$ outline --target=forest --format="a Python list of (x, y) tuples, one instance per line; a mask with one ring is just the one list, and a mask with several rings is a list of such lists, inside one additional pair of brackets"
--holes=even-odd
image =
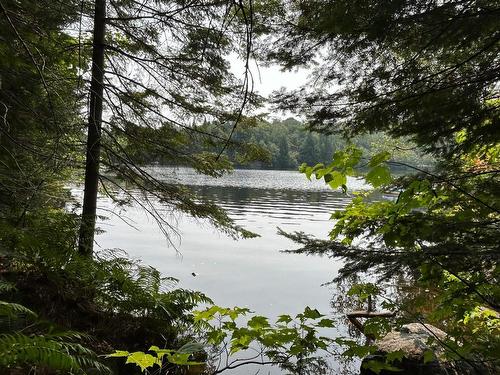
[[(0, 0), (0, 374), (301, 374), (499, 374), (500, 367), (500, 3), (492, 0), (382, 0), (364, 1), (328, 0)], [(274, 66), (292, 75), (307, 71), (307, 82), (296, 89), (284, 82), (266, 97), (258, 91), (259, 72)], [(181, 272), (188, 262), (211, 263), (212, 270)], [(323, 283), (329, 285), (329, 301), (311, 298), (326, 292)], [(150, 242), (156, 232), (169, 247)], [(247, 269), (261, 270), (245, 280)], [(280, 306), (294, 306), (268, 317)]]
[[(307, 131), (306, 124), (291, 117), (284, 120), (276, 119), (269, 121), (264, 120), (240, 123), (230, 140), (241, 147), (227, 150), (224, 154), (236, 168), (248, 168), (282, 170), (290, 169), (295, 170), (303, 163), (313, 164), (319, 162), (328, 164), (334, 152), (343, 149), (350, 144), (354, 144), (370, 157), (382, 151), (390, 150), (394, 158), (409, 165), (422, 166), (432, 168), (434, 161), (432, 155), (426, 154), (408, 139), (394, 139), (382, 132), (370, 134), (362, 134), (351, 138), (347, 138), (341, 135), (321, 135)], [(169, 165), (171, 161), (162, 158), (163, 154), (151, 153), (146, 149), (134, 150), (130, 149), (129, 153), (134, 153), (134, 158), (144, 165), (157, 163), (163, 165)], [(211, 123), (205, 123), (201, 126), (205, 131), (217, 134), (219, 131), (216, 125)], [(194, 144), (190, 147), (189, 153), (203, 152), (203, 146)], [(227, 134), (230, 130), (230, 125), (227, 123), (220, 136)], [(252, 152), (247, 151), (249, 147), (253, 147)], [(211, 151), (216, 152), (217, 147)]]

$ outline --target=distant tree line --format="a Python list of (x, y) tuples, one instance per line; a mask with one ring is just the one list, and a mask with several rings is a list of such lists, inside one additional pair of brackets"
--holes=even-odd
[[(292, 117), (282, 120), (276, 119), (269, 121), (263, 120), (242, 122), (238, 127), (232, 137), (230, 146), (224, 151), (224, 155), (238, 168), (275, 169), (281, 170), (292, 169), (297, 169), (302, 163), (313, 164), (321, 162), (326, 164), (330, 163), (334, 152), (344, 148), (350, 143), (354, 144), (362, 150), (364, 154), (370, 156), (387, 149), (392, 150), (393, 158), (404, 163), (414, 165), (430, 165), (434, 162), (432, 157), (424, 153), (416, 146), (406, 139), (395, 139), (382, 132), (370, 134), (363, 134), (350, 139), (338, 134), (327, 135), (315, 133), (306, 129), (306, 123)], [(142, 148), (129, 151), (135, 154), (144, 164), (153, 163), (172, 165), (172, 160), (168, 158), (163, 158), (161, 153), (151, 153), (146, 149)], [(208, 122), (199, 126), (200, 131), (212, 134), (227, 134), (230, 126)], [(190, 153), (201, 153), (206, 145), (198, 143), (191, 146)], [(217, 152), (220, 147), (214, 144), (213, 152)]]

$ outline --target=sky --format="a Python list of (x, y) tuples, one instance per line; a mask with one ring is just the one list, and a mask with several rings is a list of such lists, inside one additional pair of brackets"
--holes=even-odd
[[(251, 60), (250, 69), (252, 73), (254, 86), (253, 91), (267, 98), (272, 92), (284, 88), (288, 90), (292, 90), (297, 89), (306, 83), (310, 72), (306, 69), (301, 69), (290, 71), (281, 71), (280, 66), (276, 65), (265, 66), (258, 64), (255, 60)], [(243, 61), (235, 55), (229, 57), (231, 65), (231, 72), (238, 78), (243, 78), (245, 70)], [(301, 117), (300, 114), (288, 112), (282, 113), (273, 112), (270, 117), (283, 119), (290, 117)], [(269, 106), (264, 106), (265, 110), (270, 110)]]
[(301, 85), (305, 84), (307, 80), (308, 72), (304, 69), (288, 72), (290, 71), (283, 72), (278, 65), (273, 65), (268, 67), (262, 66), (258, 66), (254, 63), (251, 68), (254, 78), (254, 90), (264, 96), (267, 96), (276, 90), (283, 88), (289, 89), (291, 90), (299, 88)]
[[(309, 72), (305, 69), (283, 72), (278, 65), (263, 66), (252, 59), (250, 62), (250, 70), (252, 73), (254, 81), (254, 92), (257, 92), (263, 96), (267, 96), (276, 90), (283, 88), (291, 90), (295, 89), (306, 83)], [(237, 78), (243, 78), (245, 71), (244, 61), (235, 54), (228, 57), (231, 64), (231, 71)]]

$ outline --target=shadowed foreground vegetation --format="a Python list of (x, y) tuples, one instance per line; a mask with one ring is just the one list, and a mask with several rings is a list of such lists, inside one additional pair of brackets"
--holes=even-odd
[[(66, 1), (0, 0), (0, 372), (8, 374), (106, 373), (205, 374), (229, 373), (247, 364), (274, 365), (291, 374), (328, 374), (328, 360), (340, 364), (352, 358), (377, 358), (363, 362), (363, 370), (379, 374), (396, 373), (409, 357), (405, 351), (381, 352), (374, 343), (351, 337), (339, 337), (333, 320), (308, 306), (295, 316), (263, 317), (243, 308), (211, 306), (212, 300), (200, 292), (178, 289), (174, 280), (116, 250), (98, 250), (94, 245), (97, 199), (100, 194), (121, 205), (134, 204), (145, 210), (168, 239), (175, 229), (161, 208), (177, 210), (203, 220), (236, 239), (255, 235), (238, 226), (213, 202), (200, 200), (187, 187), (159, 180), (142, 166), (153, 162), (191, 167), (216, 179), (236, 166), (290, 169), (299, 167), (305, 178), (320, 180), (353, 199), (346, 209), (332, 214), (332, 229), (328, 239), (316, 239), (303, 232), (282, 234), (303, 245), (296, 253), (342, 259), (344, 263), (335, 281), (346, 290), (339, 298), (356, 308), (371, 300), (395, 313), (394, 320), (373, 319), (364, 326), (365, 334), (377, 340), (406, 323), (433, 324), (447, 333), (444, 339), (432, 338), (417, 364), (434, 364), (478, 374), (498, 373), (500, 348), (499, 199), (500, 147), (499, 143), (500, 9), (496, 1), (261, 1), (202, 1), (70, 0)], [(251, 90), (253, 59), (264, 64), (277, 64), (286, 70), (307, 68), (312, 79), (301, 89), (276, 91), (266, 105), (300, 115), (304, 120), (269, 121), (259, 112), (266, 100)], [(364, 178), (374, 189), (361, 193), (348, 190), (347, 176)], [(71, 196), (67, 186), (76, 180), (85, 186), (82, 202)], [(244, 65), (240, 75), (232, 73), (229, 55), (237, 55)], [(398, 167), (412, 171), (401, 178), (393, 174)]]

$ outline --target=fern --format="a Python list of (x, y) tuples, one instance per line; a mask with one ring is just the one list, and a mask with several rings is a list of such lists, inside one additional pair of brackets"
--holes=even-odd
[(4, 280), (0, 280), (0, 294), (9, 293), (7, 292), (15, 291), (16, 289), (15, 284), (8, 282)]
[(0, 301), (0, 333), (6, 333), (21, 329), (26, 325), (27, 320), (36, 318), (37, 316), (34, 312), (24, 306), (19, 304)]
[(202, 293), (181, 289), (175, 289), (178, 280), (170, 277), (162, 277), (161, 273), (153, 267), (145, 266), (138, 261), (121, 256), (119, 252), (108, 250), (97, 255), (95, 263), (96, 267), (95, 274), (100, 281), (96, 286), (98, 291), (99, 305), (104, 308), (117, 313), (123, 313), (169, 321), (187, 318), (186, 313), (201, 303), (213, 303), (210, 299)]
[[(125, 252), (115, 249), (99, 251), (92, 258), (79, 256), (74, 247), (78, 222), (73, 215), (61, 212), (46, 212), (42, 215), (27, 215), (26, 219), (31, 221), (33, 231), (25, 231), (15, 227), (5, 228), (6, 236), (11, 240), (0, 244), (0, 254), (2, 267), (9, 272), (2, 273), (5, 283), (0, 278), (0, 297), (15, 301), (30, 301), (29, 307), (38, 312), (45, 318), (64, 327), (89, 327), (99, 349), (110, 345), (127, 348), (160, 340), (165, 340), (176, 346), (182, 326), (192, 323), (192, 310), (199, 304), (212, 304), (211, 300), (202, 293), (183, 289), (176, 289), (178, 279), (162, 276), (159, 271), (127, 256)], [(59, 358), (55, 364), (62, 364), (77, 369), (88, 359), (90, 365), (95, 357), (89, 352), (85, 353), (80, 343), (87, 341), (84, 337), (70, 337), (75, 333), (65, 333), (58, 336), (48, 335), (49, 330), (40, 328), (38, 322), (36, 339), (40, 339), (38, 353), (33, 348), (35, 337), (33, 329), (20, 336), (19, 332), (28, 325), (22, 320), (37, 319), (34, 314), (20, 305), (0, 303), (0, 332), (12, 336), (2, 336), (3, 341), (15, 338), (23, 342), (17, 348), (25, 354), (17, 356), (18, 360), (28, 365), (31, 354), (36, 362), (47, 358), (48, 353)], [(68, 355), (76, 359), (71, 363), (66, 359)], [(14, 354), (2, 361), (12, 361)], [(31, 341), (33, 345), (26, 345)]]
[(5, 317), (12, 318), (16, 318), (20, 316), (20, 315), (27, 316), (35, 317), (38, 315), (32, 311), (24, 306), (19, 304), (2, 301), (0, 301), (0, 316)]
[[(14, 331), (13, 332), (0, 334), (0, 368), (24, 367), (28, 368), (37, 367), (47, 368), (51, 370), (62, 371), (70, 373), (84, 373), (88, 369), (94, 369), (101, 374), (110, 373), (110, 370), (99, 361), (97, 355), (91, 350), (80, 344), (81, 341), (88, 338), (86, 335), (70, 331), (57, 334), (43, 334), (39, 332), (30, 335)], [(4, 331), (13, 326), (11, 322), (21, 320), (27, 317), (34, 319), (38, 316), (29, 309), (19, 304), (0, 301), (0, 317), (4, 318), (1, 323)], [(5, 324), (6, 320), (10, 324)]]
[(54, 370), (77, 372), (83, 373), (84, 369), (93, 368), (97, 369), (101, 373), (110, 373), (109, 369), (98, 361), (96, 356), (93, 352), (79, 344), (56, 340), (57, 338), (41, 336), (29, 336), (18, 333), (0, 335), (0, 351), (2, 355), (0, 358), (0, 366), (5, 367), (21, 366), (22, 367), (34, 367), (32, 366), (44, 367)]

